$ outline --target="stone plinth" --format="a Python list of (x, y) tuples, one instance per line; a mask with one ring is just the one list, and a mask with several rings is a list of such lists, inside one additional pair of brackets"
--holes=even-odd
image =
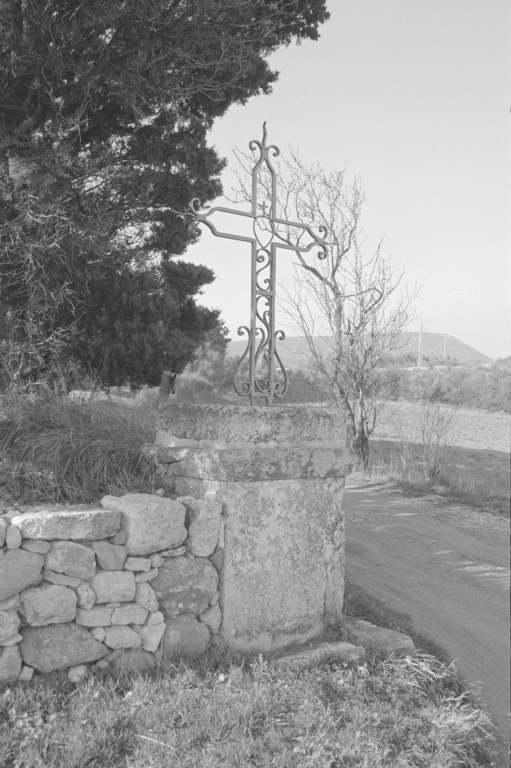
[(160, 408), (159, 430), (152, 450), (159, 464), (169, 464), (178, 497), (190, 496), (221, 503), (220, 541), (214, 557), (223, 549), (223, 564), (219, 571), (218, 586), (222, 618), (219, 634), (229, 647), (244, 653), (268, 652), (319, 636), (324, 626), (340, 622), (343, 602), (344, 580), (344, 523), (342, 503), (346, 475), (351, 469), (351, 456), (346, 446), (344, 417), (338, 409), (285, 406), (262, 407), (162, 404)]

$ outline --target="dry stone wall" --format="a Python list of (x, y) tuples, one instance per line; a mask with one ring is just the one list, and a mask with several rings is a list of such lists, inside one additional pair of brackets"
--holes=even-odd
[(153, 668), (161, 656), (188, 657), (203, 653), (220, 628), (221, 614), (219, 605), (218, 572), (222, 565), (221, 532), (221, 505), (211, 500), (199, 500), (189, 496), (173, 500), (150, 494), (128, 494), (121, 497), (105, 496), (96, 509), (85, 505), (64, 507), (60, 505), (32, 507), (22, 514), (14, 509), (0, 515), (0, 682), (31, 679), (34, 674), (67, 669), (71, 680), (77, 681), (87, 673), (87, 664), (95, 671), (128, 669), (143, 671)]

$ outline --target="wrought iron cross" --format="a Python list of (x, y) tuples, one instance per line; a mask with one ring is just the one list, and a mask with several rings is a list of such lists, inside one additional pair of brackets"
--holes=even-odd
[[(316, 235), (308, 225), (279, 218), (277, 214), (276, 173), (271, 163), (270, 152), (275, 158), (281, 151), (274, 145), (266, 146), (267, 132), (264, 122), (262, 143), (254, 139), (248, 144), (252, 151), (259, 149), (260, 155), (252, 170), (252, 186), (251, 211), (247, 212), (218, 206), (211, 208), (205, 213), (200, 212), (200, 199), (194, 198), (189, 205), (194, 217), (188, 228), (195, 234), (201, 233), (196, 224), (204, 223), (215, 236), (251, 243), (251, 308), (250, 327), (239, 326), (238, 335), (248, 334), (247, 346), (236, 368), (234, 379), (234, 387), (237, 395), (249, 397), (251, 405), (263, 399), (269, 406), (275, 398), (282, 398), (288, 390), (288, 377), (276, 348), (277, 339), (283, 340), (286, 336), (282, 330), (275, 330), (275, 311), (276, 251), (278, 247), (298, 252), (308, 252), (316, 246), (320, 247), (319, 259), (324, 259), (327, 254), (326, 247), (327, 229), (323, 226), (317, 227), (323, 236)], [(249, 217), (253, 220), (253, 237), (218, 231), (209, 218), (217, 212)], [(310, 235), (312, 242), (305, 246), (290, 243), (278, 235), (277, 225), (302, 229)], [(258, 187), (259, 173), (268, 171), (271, 181), (270, 210), (266, 211), (266, 201), (260, 202), (258, 198)], [(248, 380), (242, 378), (241, 369), (248, 357), (249, 367)], [(283, 383), (276, 380), (277, 362), (283, 377)], [(258, 374), (258, 367), (263, 363), (263, 372)]]

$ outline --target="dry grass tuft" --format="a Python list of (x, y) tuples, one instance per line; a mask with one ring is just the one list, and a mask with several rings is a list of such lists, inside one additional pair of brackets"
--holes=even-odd
[(40, 498), (46, 500), (76, 502), (93, 501), (105, 493), (117, 493), (142, 490), (150, 479), (141, 475), (138, 469), (141, 444), (152, 441), (154, 430), (154, 419), (143, 401), (139, 407), (126, 407), (119, 403), (96, 400), (72, 400), (47, 390), (35, 395), (10, 393), (2, 398), (0, 422), (0, 483), (17, 496), (23, 496), (29, 500)]

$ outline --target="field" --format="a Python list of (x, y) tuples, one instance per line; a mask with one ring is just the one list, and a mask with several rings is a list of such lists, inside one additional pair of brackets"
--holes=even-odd
[(415, 493), (430, 492), (432, 486), (440, 489), (447, 501), (454, 500), (469, 504), (500, 515), (509, 516), (510, 482), (509, 470), (510, 420), (509, 414), (463, 409), (454, 410), (438, 405), (440, 415), (452, 420), (437, 448), (440, 455), (440, 473), (430, 481), (421, 458), (423, 451), (420, 441), (420, 413), (417, 407), (407, 402), (400, 402), (391, 409), (375, 432), (371, 445), (372, 453), (370, 471), (373, 478), (398, 480), (405, 490)]

